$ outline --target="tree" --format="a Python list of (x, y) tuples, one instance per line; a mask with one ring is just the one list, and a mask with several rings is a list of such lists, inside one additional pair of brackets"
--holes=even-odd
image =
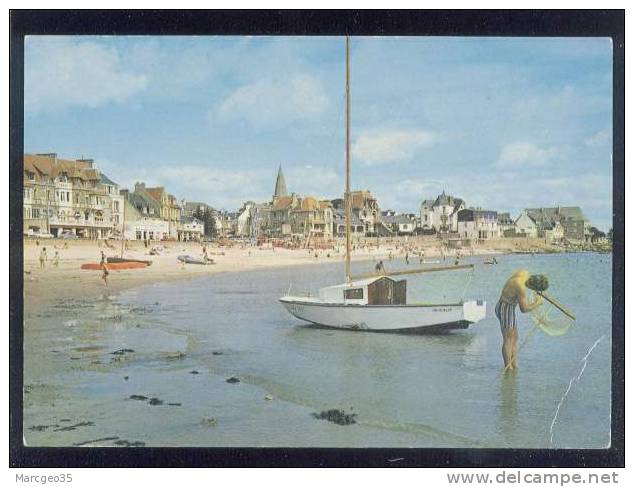
[(217, 233), (216, 224), (216, 220), (214, 216), (212, 211), (208, 208), (204, 212), (202, 219), (204, 223), (205, 227), (205, 236), (212, 237), (216, 237)]

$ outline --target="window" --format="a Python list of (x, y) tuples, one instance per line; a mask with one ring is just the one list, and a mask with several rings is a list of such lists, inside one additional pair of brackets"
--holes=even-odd
[(136, 233), (136, 238), (137, 240), (141, 240), (142, 239), (142, 235), (141, 231), (137, 230)]
[(344, 295), (345, 299), (363, 299), (363, 288), (355, 288), (353, 289), (348, 289), (344, 290)]

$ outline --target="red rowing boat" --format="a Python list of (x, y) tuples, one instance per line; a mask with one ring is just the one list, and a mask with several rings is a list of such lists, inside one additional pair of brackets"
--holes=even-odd
[[(107, 263), (108, 270), (118, 270), (135, 269), (147, 267), (148, 265), (147, 263), (135, 261), (130, 262), (123, 262)], [(101, 270), (101, 264), (97, 263), (87, 263), (81, 265), (81, 269), (88, 270)]]

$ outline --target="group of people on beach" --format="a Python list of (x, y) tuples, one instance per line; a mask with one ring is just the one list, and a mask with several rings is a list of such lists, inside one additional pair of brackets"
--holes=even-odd
[[(47, 252), (46, 247), (43, 247), (39, 254), (40, 269), (44, 269), (46, 267), (48, 260), (48, 256)], [(56, 249), (55, 252), (51, 262), (54, 268), (59, 266), (59, 260), (60, 258), (59, 253)]]

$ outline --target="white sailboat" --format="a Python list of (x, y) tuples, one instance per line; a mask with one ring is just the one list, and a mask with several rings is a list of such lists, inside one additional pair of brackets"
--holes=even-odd
[(278, 299), (289, 313), (298, 318), (313, 324), (329, 328), (383, 332), (439, 332), (466, 327), (481, 320), (486, 316), (486, 302), (477, 300), (441, 303), (423, 303), (407, 304), (406, 280), (395, 280), (390, 276), (427, 272), (464, 269), (474, 267), (470, 265), (462, 265), (428, 268), (355, 277), (351, 277), (351, 238), (350, 225), (352, 208), (350, 184), (351, 163), (350, 150), (350, 81), (349, 48), (350, 41), (347, 36), (346, 41), (346, 180), (345, 203), (346, 243), (346, 283), (322, 288), (316, 296), (305, 295), (299, 296), (286, 295)]

